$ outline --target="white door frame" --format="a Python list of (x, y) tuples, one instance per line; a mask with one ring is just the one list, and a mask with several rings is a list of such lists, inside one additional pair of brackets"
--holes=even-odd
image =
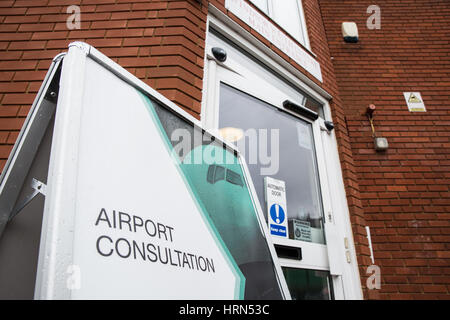
[[(294, 99), (273, 87), (255, 79), (250, 80), (221, 66), (216, 66), (215, 83), (210, 82), (210, 86), (215, 86), (215, 92), (218, 93), (217, 85), (219, 87), (221, 82), (240, 89), (247, 94), (262, 100), (277, 107), (282, 102), (287, 99), (291, 100)], [(326, 245), (299, 241), (275, 237), (271, 240), (276, 244), (294, 247), (301, 247), (303, 252), (303, 259), (296, 264), (305, 268), (313, 268), (317, 270), (329, 270), (329, 263), (327, 253)], [(215, 107), (210, 107), (205, 114), (205, 124), (214, 131), (218, 126), (218, 114), (219, 110), (218, 99), (217, 93), (210, 105)], [(316, 153), (321, 155), (323, 154), (320, 133), (319, 121), (312, 121), (296, 114), (291, 115), (310, 124), (314, 138)], [(321, 175), (320, 172), (323, 165), (323, 156), (317, 157), (319, 175), (320, 189), (327, 189), (327, 179), (325, 175)], [(278, 107), (291, 114), (288, 110), (281, 106)], [(227, 61), (226, 66), (231, 66), (228, 62), (232, 62), (231, 56), (229, 61)], [(214, 64), (216, 60), (209, 60), (209, 64)], [(324, 209), (329, 206), (324, 204)], [(266, 94), (270, 91), (270, 95)]]
[[(324, 244), (322, 250), (316, 251), (319, 245), (301, 242), (302, 250), (306, 253), (315, 250), (316, 259), (295, 262), (285, 259), (280, 259), (280, 265), (288, 267), (313, 268), (317, 270), (330, 270), (332, 274), (335, 299), (362, 299), (362, 292), (349, 214), (335, 134), (327, 131), (324, 124), (325, 120), (332, 121), (331, 112), (328, 100), (332, 97), (322, 89), (315, 90), (305, 82), (294, 73), (280, 64), (267, 53), (267, 47), (263, 44), (253, 40), (249, 41), (252, 36), (233, 21), (223, 16), (209, 15), (208, 20), (208, 29), (213, 28), (242, 49), (250, 53), (269, 68), (277, 71), (278, 75), (301, 90), (306, 92), (323, 105), (325, 119), (320, 118), (313, 123), (314, 138), (316, 146), (316, 154), (324, 213), (326, 220), (326, 228), (328, 248), (328, 258), (323, 255), (327, 250)], [(238, 73), (243, 69), (232, 57), (228, 57), (225, 63), (217, 62), (211, 53), (211, 45), (207, 39), (205, 59), (204, 80), (201, 119), (203, 126), (213, 131), (218, 128), (219, 77), (223, 78), (226, 73)], [(287, 239), (274, 242), (291, 246), (297, 246), (297, 241)], [(323, 264), (331, 256), (331, 268)], [(252, 90), (248, 84), (249, 94), (254, 95), (257, 90)], [(330, 247), (330, 239), (334, 240)]]

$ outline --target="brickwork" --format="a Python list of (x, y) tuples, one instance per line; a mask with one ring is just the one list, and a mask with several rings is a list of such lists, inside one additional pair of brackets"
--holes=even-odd
[[(376, 299), (449, 299), (450, 281), (450, 195), (449, 191), (450, 165), (450, 133), (449, 129), (450, 111), (450, 2), (445, 0), (381, 0), (377, 1), (345, 0), (319, 0), (340, 93), (343, 104), (365, 217), (371, 229), (375, 255), (375, 263), (381, 267), (382, 279), (381, 290), (371, 290), (368, 297)], [(378, 153), (374, 151), (369, 122), (363, 113), (370, 103), (376, 104), (375, 127), (379, 135), (387, 137), (390, 147), (385, 153)], [(402, 93), (420, 91), (427, 108), (427, 113), (409, 113)], [(343, 42), (340, 24), (345, 21), (354, 21), (358, 25), (360, 40), (356, 45)], [(366, 27), (366, 20), (371, 16), (365, 11), (373, 3), (381, 8), (381, 30), (371, 30)]]
[[(446, 0), (381, 0), (376, 2), (382, 8), (382, 30), (366, 30), (365, 25), (369, 1), (343, 0), (302, 0), (311, 48), (321, 66), (324, 82), (320, 83), (292, 60), (225, 8), (224, 0), (3, 0), (0, 4), (0, 168), (3, 167), (53, 57), (66, 50), (69, 43), (78, 40), (89, 43), (196, 117), (200, 118), (208, 2), (219, 9), (333, 96), (330, 102), (338, 145), (362, 284), (366, 298), (448, 298), (449, 282), (449, 152), (450, 50), (450, 3)], [(382, 272), (382, 289), (378, 291), (365, 289), (366, 267), (371, 264), (365, 229), (366, 224), (371, 227), (376, 261)], [(378, 132), (389, 139), (390, 149), (382, 154), (374, 152), (369, 124), (363, 113), (369, 102), (377, 105), (375, 125)], [(425, 114), (408, 113), (402, 91), (420, 91), (429, 111)], [(340, 33), (340, 24), (344, 21), (358, 22), (361, 38), (359, 44), (345, 44)], [(81, 9), (81, 30), (68, 30), (66, 24), (69, 5), (78, 5)]]
[[(338, 89), (319, 7), (318, 0), (303, 0), (305, 14), (312, 51), (321, 65), (324, 82), (319, 82), (291, 59), (261, 36), (225, 9), (225, 0), (202, 1), (190, 0), (182, 1), (132, 0), (5, 0), (0, 3), (0, 168), (4, 164), (53, 57), (66, 49), (70, 42), (80, 40), (91, 44), (194, 116), (199, 118), (200, 112), (208, 2), (223, 12), (332, 95), (331, 105), (343, 172), (363, 287), (366, 267), (369, 263), (369, 253), (364, 228), (365, 224), (363, 207), (360, 199), (358, 182), (342, 102), (339, 97)], [(68, 30), (66, 24), (69, 15), (66, 10), (69, 5), (78, 5), (81, 9), (81, 30)]]
[[(67, 50), (68, 44), (74, 41), (83, 41), (92, 45), (186, 110), (198, 118), (200, 113), (207, 8), (206, 1), (200, 3), (194, 0), (182, 1), (116, 0), (19, 0), (14, 1), (2, 0), (0, 4), (0, 169), (4, 165), (53, 57)], [(70, 16), (66, 9), (71, 5), (78, 5), (81, 9), (81, 30), (68, 30), (66, 22)]]

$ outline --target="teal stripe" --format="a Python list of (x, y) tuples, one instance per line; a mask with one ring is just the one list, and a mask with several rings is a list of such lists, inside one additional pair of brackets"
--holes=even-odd
[(236, 282), (234, 294), (234, 299), (243, 300), (245, 291), (245, 278), (228, 249), (211, 219), (207, 213), (207, 211), (202, 203), (198, 200), (199, 198), (188, 175), (186, 173), (184, 169), (181, 165), (180, 161), (173, 148), (172, 144), (165, 131), (162, 125), (154, 107), (150, 99), (139, 91), (137, 90), (148, 110), (152, 120), (157, 127), (158, 127), (160, 136), (165, 143), (166, 149), (176, 163), (176, 167), (199, 211), (205, 224), (206, 224), (216, 243), (225, 257), (228, 264), (236, 277)]

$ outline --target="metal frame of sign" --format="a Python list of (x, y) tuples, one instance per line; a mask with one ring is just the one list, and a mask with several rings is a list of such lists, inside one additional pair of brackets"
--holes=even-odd
[(0, 177), (0, 238), (6, 225), (17, 209), (15, 206), (19, 196), (21, 189), (44, 134), (56, 110), (56, 99), (52, 104), (45, 100), (54, 89), (51, 87), (59, 84), (51, 83), (59, 68), (66, 53), (62, 53), (55, 57), (47, 73), (24, 123)]
[[(48, 173), (45, 202), (34, 299), (71, 299), (71, 291), (67, 286), (67, 273), (70, 268), (73, 257), (73, 237), (58, 237), (62, 234), (74, 234), (76, 200), (74, 196), (76, 182), (78, 142), (80, 133), (81, 110), (85, 64), (88, 57), (128, 84), (151, 97), (192, 125), (206, 132), (236, 154), (243, 168), (245, 177), (258, 217), (258, 221), (266, 241), (274, 264), (278, 282), (285, 300), (291, 298), (285, 279), (266, 225), (264, 215), (255, 191), (246, 162), (235, 146), (222, 140), (222, 138), (203, 128), (199, 121), (172, 102), (137, 78), (93, 47), (83, 42), (70, 43), (67, 54), (58, 55), (54, 60), (44, 81), (2, 174), (0, 186), (0, 235), (4, 226), (12, 212), (24, 180), (16, 176), (18, 172), (24, 172), (20, 175), (26, 175), (40, 143), (39, 137), (33, 138), (33, 128), (39, 128), (39, 132), (45, 132), (51, 117), (55, 115), (55, 122)], [(43, 97), (48, 93), (51, 82), (63, 60), (58, 97), (57, 107), (43, 113)], [(64, 214), (54, 214), (57, 212), (64, 212)]]

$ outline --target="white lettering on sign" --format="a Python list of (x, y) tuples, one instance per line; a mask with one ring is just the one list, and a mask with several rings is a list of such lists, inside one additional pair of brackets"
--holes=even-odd
[(303, 48), (290, 38), (266, 18), (253, 8), (249, 4), (242, 0), (226, 0), (225, 7), (265, 38), (287, 55), (321, 82), (323, 82), (320, 64), (307, 52)]

